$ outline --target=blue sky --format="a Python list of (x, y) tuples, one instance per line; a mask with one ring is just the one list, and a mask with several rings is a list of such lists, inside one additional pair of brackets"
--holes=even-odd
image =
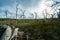
[[(0, 15), (6, 15), (4, 13), (5, 8), (6, 9), (8, 9), (8, 10), (12, 12), (13, 11), (14, 11), (14, 14), (15, 12), (14, 8), (15, 10), (15, 4), (16, 6), (15, 0), (0, 0)], [(26, 10), (31, 9), (32, 9), (32, 8), (37, 6), (40, 1), (41, 0), (18, 0), (19, 6), (21, 9), (28, 9)], [(0, 17), (1, 17), (2, 16), (0, 16)], [(12, 10), (12, 11), (11, 11), (11, 10)]]
[[(25, 9), (32, 11), (36, 9), (34, 8), (37, 8), (38, 4), (42, 1), (40, 0), (18, 0), (19, 6), (20, 8)], [(1, 17), (2, 17), (6, 14), (4, 14), (4, 9), (7, 9), (11, 12), (15, 13), (15, 9), (14, 11), (15, 7), (15, 0), (0, 0), (0, 15), (4, 15), (2, 16), (0, 16)], [(53, 0), (56, 1), (60, 1), (60, 0)], [(28, 15), (28, 14), (27, 13), (27, 15)]]
[[(36, 6), (40, 0), (18, 0), (19, 4), (24, 7), (31, 7), (32, 2), (34, 7), (35, 6)], [(13, 5), (15, 1), (16, 0), (0, 0), (0, 7)]]

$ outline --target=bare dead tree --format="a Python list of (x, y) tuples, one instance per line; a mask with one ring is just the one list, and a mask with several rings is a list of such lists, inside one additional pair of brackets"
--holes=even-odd
[(23, 10), (19, 8), (22, 13), (20, 16), (20, 18), (25, 19), (26, 16), (25, 15), (26, 10)]
[(17, 18), (18, 8), (19, 4), (17, 0), (15, 1), (16, 3), (16, 20)]
[[(5, 8), (5, 13), (6, 19), (7, 19), (8, 14), (8, 10), (6, 9)], [(7, 20), (6, 21), (5, 19), (5, 23), (7, 23)]]
[(35, 19), (37, 19), (37, 13), (35, 12), (34, 11), (35, 15)]
[(46, 22), (47, 16), (48, 14), (46, 8), (43, 13), (44, 19)]
[(51, 19), (53, 19), (55, 14), (51, 14)]
[[(15, 0), (16, 6), (16, 20), (18, 16), (18, 7), (19, 5), (18, 0)], [(17, 24), (17, 19), (16, 21), (16, 26)]]
[(6, 9), (5, 9), (5, 14), (7, 19), (8, 10)]
[(54, 14), (49, 14), (51, 15), (51, 19), (50, 17), (51, 20), (51, 23), (54, 24), (54, 19), (53, 21), (55, 14), (54, 12)]
[(25, 17), (25, 9), (22, 13), (23, 20)]
[[(59, 12), (57, 12), (57, 8), (59, 11), (58, 7), (60, 7), (60, 2), (56, 2), (56, 4), (54, 4), (51, 8), (53, 9), (50, 11), (55, 10), (53, 11), (57, 13), (54, 14), (57, 14), (58, 16)], [(53, 16), (53, 15), (52, 14), (52, 16)]]
[(60, 18), (60, 8), (58, 14), (57, 12), (58, 18), (59, 20)]

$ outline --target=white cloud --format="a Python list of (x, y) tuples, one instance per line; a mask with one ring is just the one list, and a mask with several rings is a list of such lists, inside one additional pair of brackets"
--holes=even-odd
[[(40, 2), (38, 8), (37, 6), (37, 11), (38, 15), (40, 18), (44, 18), (43, 13), (44, 13), (45, 15), (47, 11), (48, 14), (53, 14), (57, 12), (58, 8), (60, 5), (60, 3), (54, 6), (54, 8), (52, 7), (51, 6), (55, 4), (56, 4), (56, 2), (52, 0), (41, 0), (41, 4)], [(50, 16), (48, 15), (48, 17), (52, 17)], [(59, 6), (58, 7), (58, 5), (59, 5)], [(45, 13), (44, 12), (45, 10)], [(56, 16), (57, 16), (57, 15), (56, 14)]]
[[(55, 2), (51, 0), (41, 0), (41, 1), (39, 1), (39, 4), (36, 6), (35, 7), (32, 5), (31, 7), (25, 8), (24, 7), (20, 5), (17, 7), (20, 8), (18, 12), (18, 15), (21, 15), (23, 13), (20, 11), (20, 9), (26, 10), (25, 14), (28, 19), (29, 16), (31, 16), (30, 13), (33, 13), (35, 17), (35, 15), (34, 12), (36, 12), (38, 16), (38, 18), (44, 18), (44, 15), (43, 14), (46, 9), (47, 13), (49, 13), (49, 14), (53, 14), (55, 10), (55, 9), (59, 11), (58, 9), (60, 8), (60, 6), (58, 7), (58, 9), (56, 9), (57, 7), (54, 8), (52, 9), (50, 6), (51, 6), (56, 3)], [(1, 10), (5, 10), (5, 8), (10, 11), (9, 12), (11, 12), (12, 13), (12, 15), (11, 14), (8, 14), (8, 17), (10, 17), (13, 16), (14, 19), (16, 15), (16, 5), (14, 4), (12, 6), (10, 5), (10, 6), (5, 6), (1, 8)], [(49, 17), (49, 15), (48, 16)], [(60, 4), (59, 4), (60, 5)], [(57, 5), (58, 6), (58, 5)], [(50, 17), (51, 17), (51, 16)]]

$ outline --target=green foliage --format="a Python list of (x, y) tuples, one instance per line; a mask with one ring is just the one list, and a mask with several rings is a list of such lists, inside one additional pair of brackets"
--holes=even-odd
[(20, 31), (24, 31), (26, 28), (30, 30), (28, 31), (31, 32), (31, 35), (29, 39), (32, 40), (43, 40), (41, 39), (48, 40), (60, 40), (60, 20), (58, 19), (52, 20), (48, 19), (45, 21), (41, 19), (42, 20), (36, 20), (30, 19), (32, 20), (28, 19), (22, 20), (10, 19), (1, 19), (0, 21), (0, 25), (4, 25), (7, 24), (12, 25), (16, 27), (19, 27), (20, 29)]

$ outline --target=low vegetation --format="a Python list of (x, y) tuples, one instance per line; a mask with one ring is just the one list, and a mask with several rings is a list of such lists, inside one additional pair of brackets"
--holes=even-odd
[(12, 25), (16, 27), (20, 28), (20, 31), (25, 31), (23, 30), (28, 29), (31, 34), (29, 38), (29, 40), (43, 40), (41, 39), (46, 40), (60, 40), (60, 19), (52, 19), (54, 20), (49, 19), (45, 20), (41, 19), (36, 20), (32, 19), (26, 19), (22, 20), (24, 19), (19, 20), (13, 19), (0, 19), (0, 25), (6, 25), (4, 24)]

